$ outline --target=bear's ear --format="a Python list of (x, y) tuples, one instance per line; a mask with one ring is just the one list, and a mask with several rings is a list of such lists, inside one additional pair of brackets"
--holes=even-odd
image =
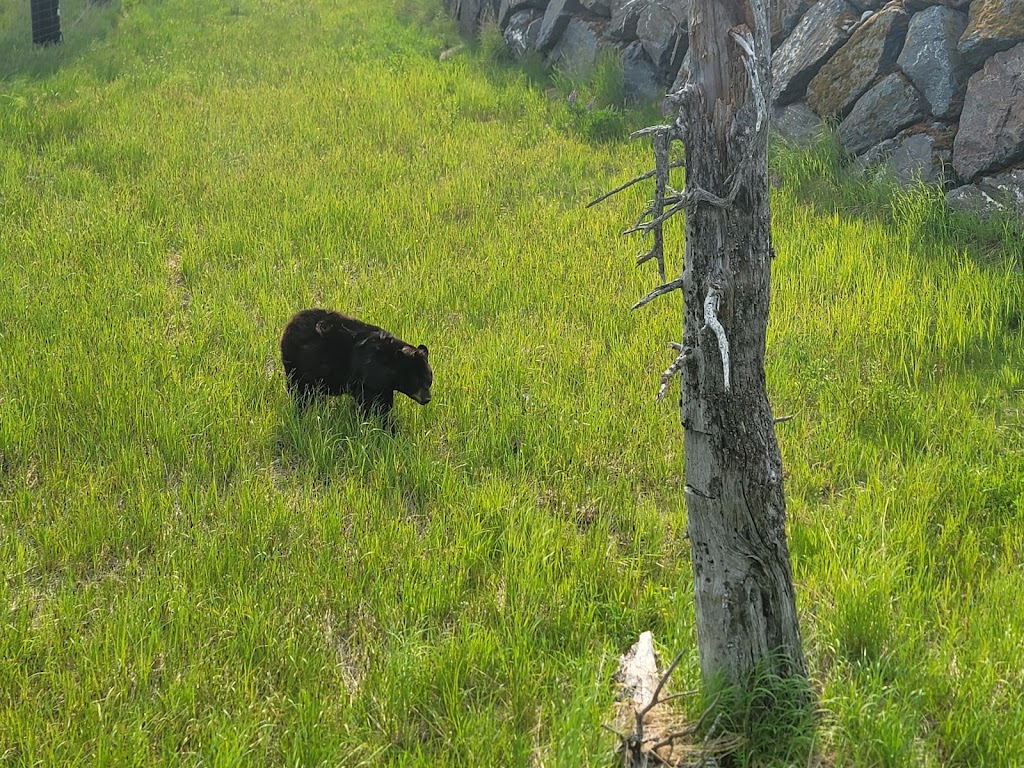
[(428, 349), (425, 345), (421, 344), (416, 348), (422, 355), (422, 357), (427, 358), (428, 356)]
[(320, 321), (316, 324), (315, 329), (318, 334), (322, 336), (326, 335), (329, 331), (329, 324), (325, 321)]

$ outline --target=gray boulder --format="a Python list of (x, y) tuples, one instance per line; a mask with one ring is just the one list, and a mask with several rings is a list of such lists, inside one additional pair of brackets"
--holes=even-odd
[(555, 47), (569, 23), (570, 18), (575, 14), (583, 13), (584, 9), (578, 0), (551, 0), (546, 9), (538, 35), (537, 44), (537, 50), (543, 53), (547, 53)]
[(548, 56), (548, 64), (572, 76), (585, 78), (593, 71), (602, 43), (603, 23), (597, 20), (585, 19), (571, 16), (558, 42)]
[(907, 11), (911, 13), (915, 13), (928, 8), (938, 6), (950, 8), (958, 10), (966, 10), (973, 0), (904, 0), (904, 5)]
[(900, 185), (906, 185), (918, 181), (928, 184), (942, 184), (945, 180), (944, 167), (949, 157), (948, 145), (949, 141), (948, 130), (945, 126), (934, 126), (932, 130), (922, 126), (918, 126), (901, 135), (883, 142), (867, 151), (857, 161), (865, 168), (885, 168)]
[(458, 19), (460, 34), (469, 37), (475, 36), (482, 22), (497, 21), (501, 3), (501, 0), (445, 0), (445, 5), (452, 16)]
[(953, 209), (964, 213), (986, 217), (996, 214), (1011, 214), (1024, 224), (1024, 169), (1017, 169), (996, 176), (981, 178), (977, 183), (956, 188), (946, 194), (947, 204)]
[(891, 5), (869, 18), (855, 30), (851, 37), (821, 69), (807, 87), (807, 102), (819, 115), (844, 117), (880, 75), (891, 71), (903, 46), (908, 26), (908, 16), (898, 5)]
[(661, 70), (669, 75), (674, 74), (686, 52), (688, 37), (687, 27), (689, 8), (688, 0), (676, 0), (671, 4), (651, 3), (641, 12), (637, 21), (637, 35), (652, 62)]
[(611, 17), (612, 4), (611, 0), (580, 0), (582, 5), (590, 12), (595, 15), (608, 19)]
[(813, 0), (776, 0), (770, 4), (769, 13), (769, 19), (771, 27), (771, 39), (773, 48), (777, 48), (788, 35), (793, 31), (801, 17), (812, 5)]
[(974, 74), (968, 82), (958, 133), (954, 144), (953, 159), (954, 168), (963, 180), (970, 181), (980, 174), (1011, 164), (1024, 157), (1024, 42), (1010, 50), (992, 56), (981, 71)]
[(972, 71), (978, 69), (986, 59), (996, 53), (1007, 50), (1024, 40), (1024, 0), (974, 0), (970, 7), (970, 13), (968, 26), (959, 42), (959, 50), (966, 64)]
[(777, 134), (787, 141), (801, 145), (809, 143), (821, 133), (823, 121), (805, 102), (799, 102), (783, 106), (775, 109), (771, 121), (771, 127)]
[(890, 0), (850, 0), (851, 4), (855, 6), (857, 10), (862, 12), (867, 11), (874, 11), (884, 6)]
[(819, 0), (802, 17), (793, 32), (772, 55), (773, 87), (773, 100), (779, 104), (786, 104), (797, 100), (803, 96), (808, 84), (828, 58), (847, 40), (860, 17), (860, 13), (846, 0)]
[(924, 118), (928, 112), (926, 101), (911, 83), (897, 72), (887, 76), (863, 95), (856, 103), (848, 116), (839, 125), (839, 135), (845, 147), (854, 154), (861, 154), (871, 147), (893, 136), (901, 130)]
[(910, 22), (903, 51), (900, 55), (898, 64), (929, 102), (932, 114), (938, 117), (954, 117), (961, 105), (961, 91), (966, 82), (968, 73), (962, 62), (957, 44), (967, 25), (967, 16), (955, 10), (941, 6), (933, 6), (913, 16)]
[(627, 42), (631, 42), (637, 40), (637, 26), (641, 13), (647, 6), (646, 0), (613, 0), (611, 16), (611, 22), (607, 30), (608, 36), (612, 39)]
[(543, 11), (548, 6), (548, 0), (501, 0), (498, 13), (498, 23), (502, 30), (506, 28), (511, 17), (515, 14), (530, 9)]
[(522, 58), (530, 51), (536, 49), (536, 43), (543, 17), (542, 10), (521, 10), (513, 14), (508, 20), (503, 32), (507, 48), (512, 58), (517, 60)]
[(634, 102), (645, 102), (662, 97), (665, 93), (665, 82), (660, 72), (647, 55), (642, 44), (638, 41), (634, 41), (623, 50), (622, 55), (623, 72), (627, 100)]

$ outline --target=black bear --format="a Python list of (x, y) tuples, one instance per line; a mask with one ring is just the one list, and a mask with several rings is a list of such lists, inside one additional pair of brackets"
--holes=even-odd
[(339, 313), (323, 309), (305, 309), (294, 315), (284, 329), (280, 344), (288, 390), (301, 406), (312, 396), (351, 394), (364, 413), (389, 414), (393, 405), (394, 391), (400, 391), (423, 406), (431, 400), (432, 373), (426, 345), (414, 347), (381, 328)]

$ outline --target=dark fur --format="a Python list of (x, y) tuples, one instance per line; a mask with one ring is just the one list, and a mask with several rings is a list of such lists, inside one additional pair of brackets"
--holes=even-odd
[(281, 339), (281, 354), (289, 391), (300, 405), (313, 396), (350, 394), (364, 412), (388, 414), (393, 406), (394, 391), (402, 392), (423, 406), (431, 400), (432, 373), (426, 346), (414, 347), (381, 328), (339, 313), (322, 309), (305, 309), (293, 316), (284, 329)]

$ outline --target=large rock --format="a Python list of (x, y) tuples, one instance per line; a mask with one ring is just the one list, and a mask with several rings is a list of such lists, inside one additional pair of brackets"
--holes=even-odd
[(962, 62), (957, 44), (967, 25), (966, 15), (953, 9), (941, 6), (933, 6), (913, 16), (910, 22), (905, 44), (898, 61), (899, 66), (928, 100), (932, 114), (938, 117), (954, 117), (962, 103), (961, 94), (968, 73)]
[(611, 0), (580, 0), (581, 4), (590, 12), (600, 17), (607, 19), (611, 17), (612, 4)]
[(799, 102), (783, 106), (775, 109), (771, 121), (771, 128), (784, 139), (795, 144), (804, 145), (812, 141), (821, 133), (823, 122), (819, 116), (804, 102)]
[[(450, 15), (460, 23), (460, 33), (466, 34), (466, 32), (462, 27), (461, 21), (462, 17), (462, 6), (471, 4), (476, 5), (477, 0), (444, 0), (444, 6)], [(475, 27), (469, 31), (471, 35), (475, 33)]]
[(482, 22), (497, 21), (501, 3), (500, 0), (446, 0), (445, 4), (451, 14), (458, 19), (460, 34), (469, 37), (475, 36)]
[(486, 23), (496, 24), (500, 6), (501, 0), (481, 0), (481, 7), (478, 16), (478, 25), (482, 25)]
[(558, 42), (549, 55), (547, 64), (558, 67), (562, 71), (572, 76), (585, 79), (592, 73), (602, 44), (603, 23), (596, 20), (587, 20), (571, 16)]
[(573, 15), (582, 13), (584, 9), (578, 0), (551, 0), (546, 9), (538, 35), (537, 48), (541, 53), (547, 53), (555, 47), (569, 23)]
[(959, 129), (954, 145), (953, 166), (962, 179), (969, 181), (980, 174), (1012, 163), (1024, 157), (1024, 44), (1019, 44), (1015, 48), (995, 55), (988, 60), (983, 69), (972, 76), (968, 83)]
[(626, 42), (631, 42), (637, 40), (637, 26), (641, 13), (648, 5), (641, 0), (612, 0), (611, 23), (607, 30), (608, 36), (613, 39)]
[(1020, 222), (1024, 224), (1024, 170), (1018, 169), (995, 176), (982, 178), (975, 184), (962, 186), (947, 193), (946, 197), (947, 203), (950, 207), (963, 213), (984, 216), (1009, 213), (1015, 216)]
[(503, 32), (506, 43), (506, 47), (513, 59), (521, 59), (530, 51), (536, 49), (536, 43), (543, 17), (543, 12), (539, 10), (521, 10), (513, 14), (508, 20)]
[(886, 161), (885, 165), (898, 183), (904, 186), (918, 180), (929, 185), (942, 182), (942, 161), (935, 151), (935, 138), (927, 133), (918, 133), (898, 139), (896, 144)]
[(793, 32), (772, 56), (773, 86), (773, 100), (779, 104), (791, 103), (802, 97), (808, 84), (828, 58), (848, 39), (861, 16), (847, 0), (819, 0), (802, 17)]
[(809, 83), (807, 91), (807, 101), (819, 115), (845, 117), (859, 97), (863, 95), (877, 78), (891, 70), (900, 53), (908, 27), (908, 16), (899, 5), (891, 5), (867, 19)]
[(959, 10), (966, 10), (973, 0), (904, 0), (904, 5), (907, 11), (911, 13), (916, 13), (927, 8), (937, 6), (946, 7)]
[(548, 0), (501, 0), (498, 15), (498, 24), (504, 29), (506, 28), (512, 15), (527, 10), (531, 9), (543, 11), (548, 6)]
[(975, 0), (971, 5), (968, 26), (959, 43), (959, 49), (965, 63), (973, 70), (978, 69), (986, 59), (996, 53), (1007, 50), (1024, 40), (1024, 0)]
[(627, 100), (634, 102), (644, 102), (662, 97), (665, 93), (665, 82), (660, 71), (653, 64), (639, 41), (635, 41), (624, 49), (622, 53), (623, 75)]
[(670, 75), (676, 72), (686, 52), (688, 39), (688, 21), (689, 7), (688, 0), (676, 0), (670, 4), (651, 3), (641, 13), (637, 21), (637, 35), (650, 59), (661, 70)]
[(839, 135), (844, 145), (849, 151), (859, 155), (869, 148), (893, 136), (905, 127), (919, 121), (927, 115), (927, 102), (910, 82), (897, 72), (887, 76), (863, 95), (856, 103), (850, 113), (839, 126)]
[(771, 29), (771, 39), (773, 48), (777, 47), (795, 28), (800, 18), (812, 5), (813, 0), (776, 0), (770, 4), (769, 13), (769, 18)]
[(932, 123), (912, 127), (898, 136), (877, 145), (862, 155), (857, 161), (865, 168), (881, 167), (888, 171), (897, 182), (904, 185), (919, 181), (929, 184), (945, 182), (944, 166), (949, 162), (952, 129), (942, 124)]

